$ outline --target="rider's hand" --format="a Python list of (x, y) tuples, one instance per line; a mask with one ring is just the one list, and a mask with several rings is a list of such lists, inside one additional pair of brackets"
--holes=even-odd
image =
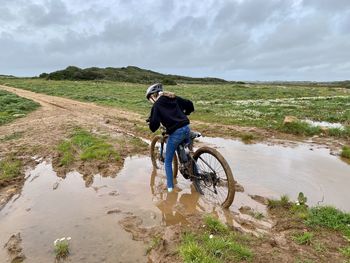
[(148, 123), (150, 122), (150, 118), (149, 116), (146, 120), (147, 124)]

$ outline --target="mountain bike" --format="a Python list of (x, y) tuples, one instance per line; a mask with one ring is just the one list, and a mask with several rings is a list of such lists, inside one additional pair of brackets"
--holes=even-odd
[[(215, 202), (220, 204), (224, 208), (229, 208), (233, 201), (235, 194), (235, 181), (230, 167), (225, 159), (218, 151), (213, 148), (205, 146), (198, 148), (195, 152), (193, 149), (194, 139), (201, 137), (201, 133), (190, 131), (190, 142), (188, 143), (183, 142), (177, 147), (173, 162), (173, 176), (176, 180), (179, 170), (184, 178), (192, 181), (196, 190), (196, 191)], [(164, 165), (166, 144), (168, 136), (163, 127), (161, 127), (162, 133), (161, 135), (157, 135), (152, 139), (150, 150), (151, 158), (154, 168), (161, 169)]]

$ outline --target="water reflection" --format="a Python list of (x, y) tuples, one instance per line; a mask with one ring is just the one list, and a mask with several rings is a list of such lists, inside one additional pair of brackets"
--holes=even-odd
[(200, 196), (195, 190), (192, 184), (190, 188), (190, 193), (188, 193), (179, 187), (178, 181), (176, 179), (176, 186), (173, 192), (167, 193), (165, 189), (164, 179), (164, 175), (161, 173), (156, 173), (160, 170), (153, 169), (152, 172), (150, 182), (151, 193), (156, 201), (156, 207), (161, 211), (162, 224), (168, 226), (168, 225), (181, 224), (187, 225), (189, 223), (186, 218), (189, 215), (198, 212), (198, 209), (202, 211), (204, 210), (198, 203)]

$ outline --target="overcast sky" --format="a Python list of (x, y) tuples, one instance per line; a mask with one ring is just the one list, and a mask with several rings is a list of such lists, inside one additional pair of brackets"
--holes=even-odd
[(207, 76), (218, 77), (230, 80), (312, 80), (321, 81), (350, 79), (350, 0), (161, 0), (0, 0), (0, 74), (10, 74), (18, 76), (33, 76), (75, 65), (83, 68), (95, 66), (102, 67), (119, 67), (132, 65), (165, 73), (202, 77)]

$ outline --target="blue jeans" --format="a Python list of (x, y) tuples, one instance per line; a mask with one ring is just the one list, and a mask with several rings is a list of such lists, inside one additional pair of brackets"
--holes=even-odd
[(167, 180), (167, 186), (168, 188), (172, 188), (174, 187), (173, 182), (173, 174), (172, 163), (174, 156), (176, 150), (180, 143), (184, 141), (187, 143), (191, 142), (190, 141), (190, 129), (189, 125), (180, 128), (176, 130), (170, 135), (169, 135), (166, 146), (165, 163), (165, 169)]

